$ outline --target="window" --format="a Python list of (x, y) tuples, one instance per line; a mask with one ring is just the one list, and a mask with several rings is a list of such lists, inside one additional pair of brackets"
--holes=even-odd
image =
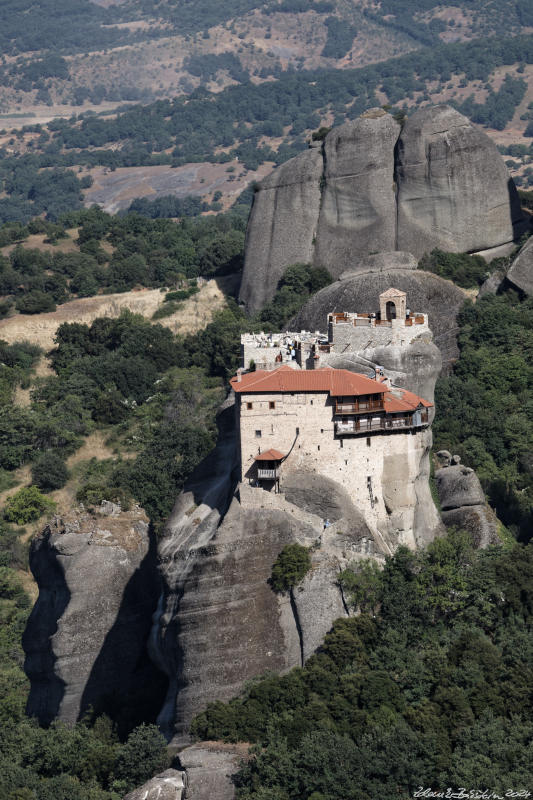
[(251, 402), (246, 402), (247, 410), (252, 410), (253, 408), (253, 403)]
[(275, 401), (269, 401), (269, 409), (275, 409)]
[(370, 447), (371, 445), (371, 438), (369, 437), (367, 437), (366, 442), (367, 446)]
[(299, 435), (300, 431), (300, 428), (298, 427), (296, 427), (296, 435)]
[(310, 405), (313, 405), (313, 399), (310, 400)]
[(316, 446), (318, 447), (318, 451), (320, 451), (320, 445)]
[(255, 437), (257, 438), (261, 438), (261, 430), (256, 430), (255, 433)]
[(343, 448), (343, 440), (341, 437), (339, 444), (340, 442), (340, 448)]

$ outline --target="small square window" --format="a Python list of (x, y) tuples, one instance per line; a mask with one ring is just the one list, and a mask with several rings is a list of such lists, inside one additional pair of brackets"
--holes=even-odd
[(275, 409), (275, 401), (269, 401), (269, 409)]
[(257, 438), (261, 438), (261, 430), (256, 430), (255, 433), (255, 437)]
[(313, 405), (313, 399), (310, 400), (310, 405)]
[(370, 447), (371, 445), (371, 438), (369, 437), (367, 437), (366, 442), (367, 446)]
[(246, 402), (247, 410), (252, 410), (253, 408), (253, 403), (251, 402)]

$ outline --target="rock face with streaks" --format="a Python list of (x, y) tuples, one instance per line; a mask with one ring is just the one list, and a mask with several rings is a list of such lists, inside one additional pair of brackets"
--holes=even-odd
[(127, 720), (135, 722), (135, 714), (149, 718), (149, 705), (160, 702), (165, 680), (148, 658), (146, 644), (159, 591), (155, 547), (149, 534), (147, 517), (139, 506), (125, 512), (112, 503), (104, 503), (96, 514), (79, 509), (62, 518), (55, 517), (32, 543), (29, 564), (39, 587), (39, 596), (30, 616), (23, 640), (26, 656), (25, 669), (32, 683), (26, 712), (46, 725), (56, 718), (71, 724), (76, 722), (91, 705), (97, 711), (103, 708), (120, 723), (131, 713)]
[(469, 531), (476, 547), (486, 547), (490, 545), (500, 543), (498, 532), (499, 526), (498, 519), (487, 503), (482, 487), (474, 470), (461, 464), (459, 456), (453, 456), (447, 451), (439, 451), (437, 457), (441, 466), (435, 473), (439, 498), (442, 510), (442, 517), (444, 524), (448, 527), (456, 527)]
[(245, 253), (253, 253), (253, 268), (244, 271), (241, 291), (251, 307), (258, 308), (263, 305), (269, 293), (268, 287), (273, 284), (274, 290), (287, 265), (299, 262), (308, 263), (313, 260), (314, 244), (321, 199), (322, 156), (320, 150), (312, 149), (301, 154), (282, 165), (261, 182), (261, 190), (256, 193), (247, 232)]
[(394, 149), (401, 128), (393, 117), (380, 109), (374, 109), (353, 122), (347, 122), (329, 133), (324, 142), (324, 184), (313, 261), (327, 268), (332, 275), (337, 276), (341, 265), (344, 270), (355, 257), (380, 250), (396, 250), (396, 205), (394, 179)]
[(480, 252), (488, 257), (508, 251), (526, 227), (516, 189), (494, 142), (453, 108), (443, 105), (419, 109), (402, 127), (382, 109), (372, 109), (358, 118), (330, 131), (321, 148), (313, 147), (282, 165), (258, 187), (248, 228), (245, 261), (240, 300), (253, 312), (270, 300), (287, 266), (298, 262), (327, 267), (334, 278), (353, 270), (367, 271), (363, 259), (371, 253), (401, 250), (419, 257), (436, 247), (453, 252)]
[(407, 120), (398, 142), (396, 166), (396, 179), (398, 188), (397, 209), (397, 247), (420, 256), (436, 247), (450, 252), (469, 252), (490, 250), (512, 242), (524, 222), (516, 189), (496, 145), (482, 132), (457, 111), (445, 104), (420, 110)]
[(533, 295), (533, 237), (531, 237), (521, 249), (506, 275), (506, 279), (515, 287), (525, 294), (529, 296)]

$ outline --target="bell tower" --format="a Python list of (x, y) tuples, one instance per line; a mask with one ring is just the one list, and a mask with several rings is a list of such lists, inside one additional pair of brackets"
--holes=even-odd
[(397, 319), (405, 321), (406, 317), (406, 293), (400, 290), (394, 288), (390, 288), (379, 295), (380, 307), (380, 317), (383, 322), (385, 320), (390, 321)]

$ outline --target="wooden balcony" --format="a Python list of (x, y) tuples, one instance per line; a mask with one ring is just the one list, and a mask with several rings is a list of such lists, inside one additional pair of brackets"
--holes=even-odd
[(420, 427), (429, 423), (429, 416), (427, 410), (425, 412), (402, 416), (385, 416), (378, 418), (348, 419), (335, 422), (335, 431), (337, 435), (351, 435), (364, 434), (370, 432), (380, 431), (410, 429)]
[(347, 415), (363, 413), (367, 413), (370, 411), (378, 411), (384, 409), (383, 401), (380, 397), (375, 399), (373, 399), (362, 401), (356, 401), (353, 403), (335, 402), (335, 414), (340, 415)]
[(257, 478), (261, 480), (277, 480), (280, 476), (280, 469), (269, 469), (257, 468)]

